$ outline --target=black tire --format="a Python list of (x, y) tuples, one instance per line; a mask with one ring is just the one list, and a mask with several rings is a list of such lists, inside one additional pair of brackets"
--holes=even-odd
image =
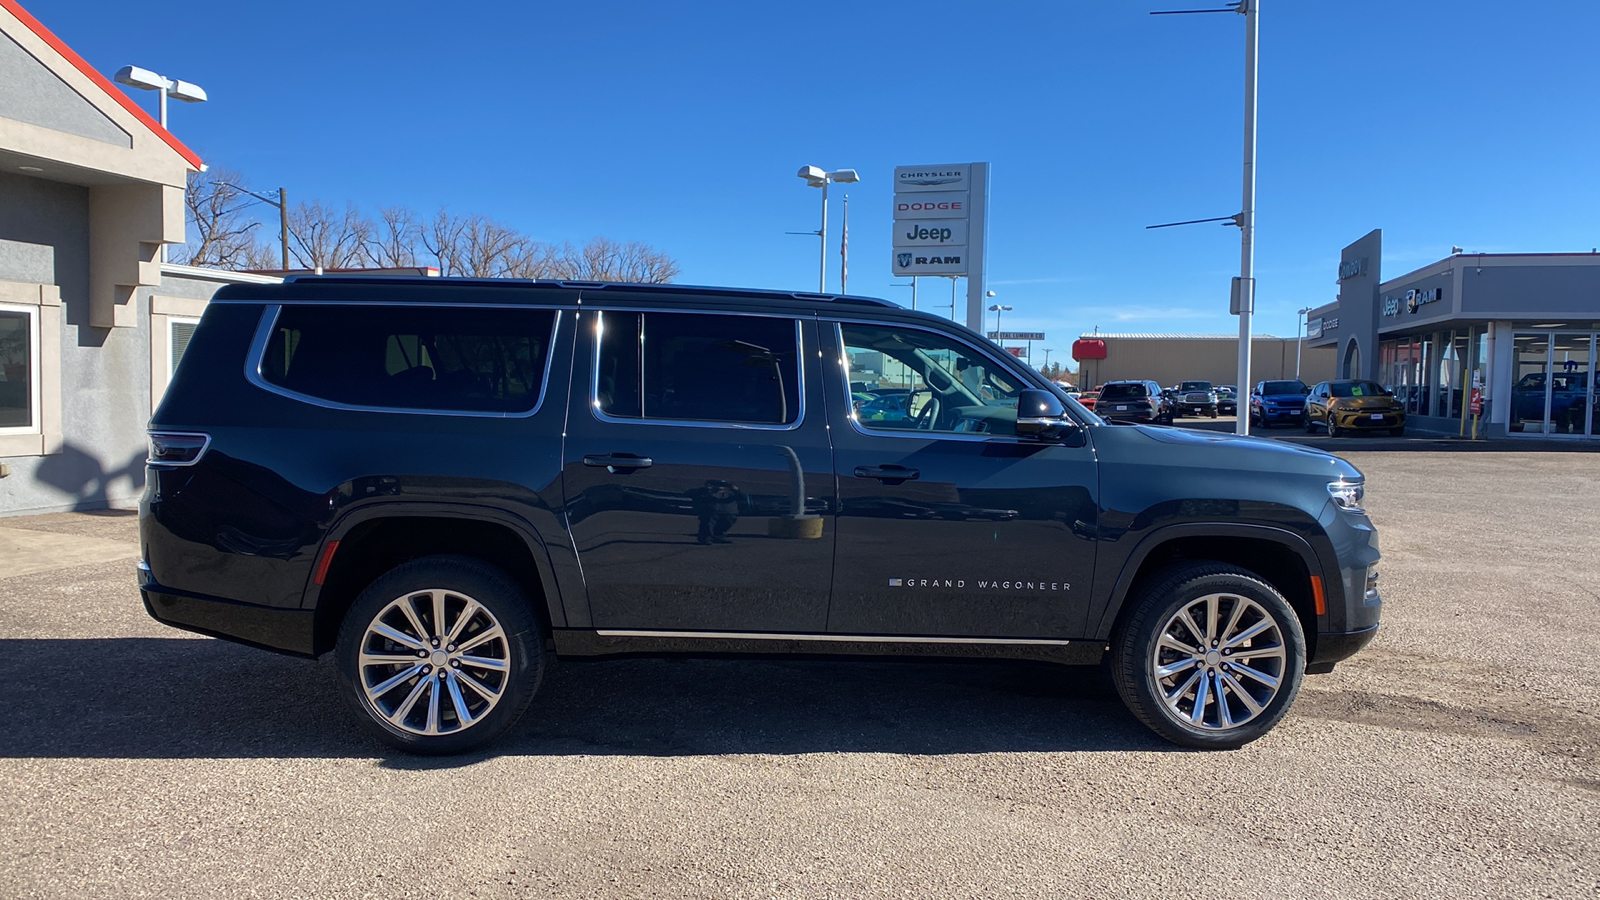
[(1209, 417), (1214, 419), (1219, 417), (1219, 414), (1216, 408), (1209, 409)]
[(1401, 427), (1391, 428), (1389, 432), (1391, 436), (1398, 437), (1404, 436), (1405, 432), (1405, 426), (1399, 426)]
[(1302, 412), (1302, 421), (1301, 423), (1305, 433), (1309, 434), (1313, 432), (1315, 428), (1315, 424), (1310, 418), (1308, 413)]
[[(1298, 616), (1277, 590), (1248, 571), (1219, 562), (1190, 563), (1161, 573), (1133, 601), (1138, 605), (1112, 640), (1112, 676), (1119, 694), (1132, 713), (1156, 734), (1178, 745), (1203, 749), (1233, 749), (1260, 738), (1282, 719), (1298, 693), (1304, 675), (1306, 644)], [(1194, 629), (1182, 625), (1178, 615), (1192, 608), (1215, 611), (1213, 625), (1202, 617), (1198, 628), (1218, 636), (1202, 657), (1185, 656), (1162, 638), (1176, 633), (1195, 646), (1207, 643)], [(1230, 648), (1228, 637), (1250, 631), (1265, 622), (1262, 632)], [(1165, 679), (1158, 677), (1157, 666), (1167, 659), (1166, 668), (1185, 664), (1189, 667), (1175, 670)], [(1197, 700), (1201, 709), (1198, 723), (1192, 715)]]
[[(335, 653), (341, 691), (361, 723), (377, 738), (401, 750), (420, 755), (448, 755), (477, 748), (499, 737), (522, 716), (541, 682), (546, 665), (545, 631), (526, 594), (502, 571), (468, 556), (432, 556), (405, 563), (374, 580), (357, 598), (341, 626)], [(434, 610), (443, 608), (442, 624), (434, 621)], [(411, 639), (405, 644), (393, 639), (390, 633)], [(394, 681), (383, 693), (373, 690)], [(372, 630), (381, 624), (388, 629), (382, 633)]]
[(1327, 436), (1330, 438), (1337, 438), (1343, 435), (1344, 431), (1333, 424), (1333, 423), (1330, 419), (1326, 424)]

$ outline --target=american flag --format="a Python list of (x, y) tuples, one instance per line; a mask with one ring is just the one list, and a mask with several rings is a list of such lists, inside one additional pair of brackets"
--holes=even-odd
[(843, 203), (844, 207), (841, 246), (841, 294), (847, 293), (848, 269), (848, 194), (845, 194)]

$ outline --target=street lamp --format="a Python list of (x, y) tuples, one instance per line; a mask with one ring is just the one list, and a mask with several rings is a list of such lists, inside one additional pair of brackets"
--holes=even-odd
[(858, 173), (852, 169), (844, 169), (828, 172), (814, 166), (804, 166), (797, 173), (797, 177), (804, 179), (809, 186), (822, 188), (822, 210), (821, 225), (817, 233), (820, 237), (819, 292), (826, 293), (827, 240), (827, 188), (830, 183), (855, 183), (859, 181)]
[(178, 100), (190, 103), (206, 102), (208, 98), (206, 92), (197, 85), (179, 80), (168, 79), (152, 71), (134, 66), (126, 66), (115, 73), (114, 80), (122, 84), (146, 90), (156, 90), (160, 93), (159, 114), (159, 123), (164, 130), (167, 126), (167, 99), (169, 95)]
[[(1009, 305), (992, 304), (987, 309), (996, 313), (995, 338), (996, 344), (1001, 344), (1001, 337), (1000, 330), (1001, 316), (1004, 311), (1010, 311), (1014, 308)], [(995, 297), (995, 292), (989, 290), (986, 295), (990, 298)]]
[(1310, 306), (1297, 311), (1297, 344), (1296, 367), (1296, 380), (1300, 380), (1301, 370), (1301, 354), (1303, 343), (1301, 336), (1302, 330), (1302, 325), (1305, 321), (1305, 317), (1311, 310)]

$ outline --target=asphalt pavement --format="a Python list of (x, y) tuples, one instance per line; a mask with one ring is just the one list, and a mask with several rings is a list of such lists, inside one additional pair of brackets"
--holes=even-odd
[(521, 726), (488, 752), (443, 761), (394, 756), (360, 735), (337, 700), (332, 667), (173, 631), (146, 617), (133, 582), (137, 519), (128, 512), (0, 518), (0, 673), (10, 714), (0, 744), (0, 898), (697, 897), (1597, 897), (1600, 872), (1600, 454), (1522, 445), (1355, 437), (1334, 444), (1369, 476), (1368, 504), (1382, 535), (1385, 623), (1371, 647), (1330, 674), (1313, 677), (1276, 731), (1237, 752), (1209, 753), (1174, 749), (1138, 726), (1095, 672), (1010, 663), (631, 660), (557, 665)]

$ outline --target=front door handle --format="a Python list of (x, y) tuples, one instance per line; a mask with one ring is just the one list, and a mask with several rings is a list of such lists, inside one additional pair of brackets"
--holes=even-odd
[(899, 484), (909, 480), (917, 480), (920, 476), (919, 470), (897, 466), (885, 466), (883, 467), (855, 467), (854, 472), (855, 477), (876, 479), (888, 484)]
[(613, 474), (620, 470), (631, 470), (647, 468), (653, 466), (653, 460), (647, 457), (624, 454), (612, 455), (586, 455), (583, 459), (584, 465), (592, 467), (603, 467)]

